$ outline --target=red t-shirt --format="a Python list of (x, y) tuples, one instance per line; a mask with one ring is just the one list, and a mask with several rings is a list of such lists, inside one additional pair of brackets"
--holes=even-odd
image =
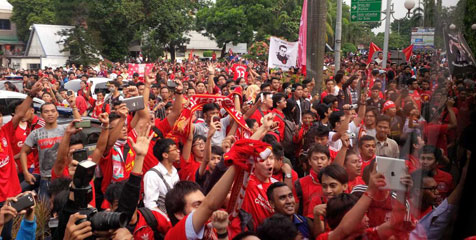
[[(154, 156), (153, 151), (154, 146), (156, 141), (154, 140), (157, 135), (158, 134), (155, 134), (149, 145), (149, 149), (144, 159), (143, 168), (143, 174), (144, 174), (151, 168), (158, 164), (158, 159)], [(155, 124), (154, 122), (155, 127), (161, 131), (164, 137), (172, 130), (172, 128), (169, 123), (166, 117), (165, 119), (155, 119)], [(135, 133), (132, 137), (133, 141), (134, 139), (135, 141), (136, 135)], [(153, 132), (153, 129), (151, 129), (151, 132)]]
[(179, 177), (181, 181), (191, 181), (195, 182), (195, 178), (197, 170), (200, 168), (201, 163), (196, 161), (194, 156), (191, 152), (189, 160), (186, 162), (181, 156), (180, 163), (180, 170), (178, 171)]
[[(276, 109), (273, 109), (271, 112), (276, 114), (275, 119), (274, 117), (273, 121), (278, 122), (278, 128), (280, 140), (279, 138), (278, 141), (283, 141), (284, 139), (285, 126), (285, 122), (281, 119), (285, 119), (284, 113), (283, 112)], [(277, 116), (279, 115), (280, 117)]]
[(419, 160), (419, 159), (414, 156), (410, 154), (408, 156), (408, 160), (406, 162), (407, 168), (408, 166), (408, 171), (410, 174), (421, 167)]
[[(319, 181), (318, 176), (318, 174), (313, 170), (311, 170), (310, 174), (298, 180), (301, 186), (302, 192), (303, 209), (303, 213), (307, 217), (313, 218), (313, 215), (311, 210), (311, 215), (309, 215), (309, 210), (307, 209), (314, 206), (310, 206), (312, 201), (315, 204), (321, 204), (323, 195), (322, 186)], [(316, 198), (319, 200), (313, 201), (311, 200), (315, 199)]]
[[(101, 189), (104, 194), (109, 184), (113, 182), (119, 182), (128, 179), (133, 167), (135, 158), (135, 154), (134, 150), (130, 146), (128, 140), (124, 145), (120, 147), (116, 146), (112, 147), (109, 151), (106, 156), (102, 158), (99, 165), (103, 175), (103, 181), (102, 179)], [(128, 135), (132, 137), (133, 135), (131, 131)]]
[(87, 103), (84, 97), (83, 97), (79, 95), (79, 96), (76, 97), (76, 108), (77, 106), (79, 113), (82, 115), (86, 110), (87, 112), (88, 107)]
[(14, 134), (13, 124), (11, 121), (6, 124), (0, 129), (0, 202), (4, 202), (7, 198), (12, 197), (18, 195), (21, 191), (20, 183), (18, 178), (17, 171), (15, 165), (13, 152), (11, 146), (11, 138)]
[(441, 202), (446, 198), (447, 198), (453, 189), (454, 188), (452, 175), (442, 170), (438, 169), (436, 169), (436, 173), (434, 177), (432, 178), (436, 181), (438, 185), (438, 189), (439, 195), (437, 200), (439, 204)]
[[(13, 136), (12, 141), (12, 145), (13, 155), (20, 153), (22, 147), (27, 137), (31, 132), (31, 131), (39, 128), (44, 127), (45, 123), (44, 120), (35, 115), (33, 118), (32, 124), (28, 124), (25, 129), (22, 128), (18, 125)], [(29, 169), (33, 169), (33, 173), (39, 174), (39, 168), (38, 151), (35, 146), (27, 156), (27, 165)], [(20, 159), (15, 160), (18, 167), (18, 172), (21, 172), (21, 166)]]
[(348, 181), (348, 187), (346, 192), (349, 193), (351, 193), (353, 188), (358, 185), (366, 185), (362, 178), (360, 177), (362, 176), (357, 176), (355, 179), (351, 180)]
[[(380, 240), (380, 238), (379, 236), (376, 228), (367, 228), (362, 235), (362, 239), (373, 240)], [(316, 237), (316, 240), (328, 240), (330, 232), (326, 232), (321, 234)]]
[[(146, 219), (143, 216), (140, 211), (137, 211), (138, 217), (138, 221), (133, 232), (134, 239), (154, 239), (154, 233), (152, 229), (147, 223)], [(151, 211), (157, 221), (157, 228), (158, 232), (164, 234), (165, 236), (171, 227), (171, 223), (168, 218), (165, 214), (159, 211), (151, 209), (150, 211)]]
[(198, 239), (203, 236), (204, 228), (204, 226), (198, 235), (193, 228), (192, 219), (188, 219), (193, 217), (194, 212), (192, 212), (192, 213), (188, 215), (181, 220), (174, 226), (169, 230), (165, 236), (165, 240), (186, 240), (190, 238), (186, 236), (191, 234), (194, 236), (188, 236), (193, 238), (190, 239), (193, 239)]
[(427, 123), (429, 124), (425, 124), (423, 133), (425, 138), (427, 142), (426, 144), (435, 146), (438, 148), (443, 149), (443, 154), (447, 155), (447, 142), (448, 124), (441, 124)]
[(232, 67), (233, 75), (233, 80), (235, 80), (241, 77), (247, 79), (248, 76), (247, 67), (246, 65), (234, 63)]
[(241, 208), (252, 216), (255, 229), (267, 218), (271, 216), (274, 212), (273, 209), (269, 203), (267, 197), (266, 192), (268, 187), (273, 183), (278, 181), (270, 177), (268, 183), (264, 183), (259, 180), (253, 173), (250, 177)]
[(251, 116), (250, 118), (256, 120), (259, 126), (263, 125), (262, 124), (261, 121), (262, 117), (269, 113), (271, 111), (261, 111), (260, 113), (260, 109), (257, 109)]

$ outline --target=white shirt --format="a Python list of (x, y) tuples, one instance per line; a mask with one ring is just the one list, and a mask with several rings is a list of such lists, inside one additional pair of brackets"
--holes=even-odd
[[(144, 204), (146, 208), (153, 209), (157, 209), (157, 201), (160, 195), (165, 196), (168, 191), (166, 185), (156, 172), (149, 170), (145, 175), (143, 180), (144, 184)], [(160, 162), (155, 166), (153, 168), (159, 171), (163, 176), (168, 185), (173, 188), (176, 183), (180, 181), (178, 173), (175, 167), (172, 167), (172, 172), (170, 175), (164, 165)]]

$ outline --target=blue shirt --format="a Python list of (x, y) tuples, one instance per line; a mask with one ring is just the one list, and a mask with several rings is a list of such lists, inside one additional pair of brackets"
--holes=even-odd
[(303, 237), (305, 239), (311, 239), (311, 234), (310, 227), (308, 221), (309, 220), (305, 217), (297, 214), (294, 214), (293, 217), (293, 223), (296, 227)]
[(448, 203), (446, 198), (438, 207), (434, 209), (429, 213), (419, 220), (416, 227), (410, 234), (410, 239), (418, 239), (426, 235), (426, 239), (439, 239), (442, 235), (446, 228), (449, 224), (451, 220), (451, 217), (456, 208), (456, 206)]
[[(36, 221), (36, 215), (33, 221), (26, 220), (24, 217), (21, 223), (21, 225), (16, 236), (16, 240), (31, 240), (36, 238), (36, 230), (37, 226)], [(0, 235), (0, 240), (2, 240), (2, 238)]]

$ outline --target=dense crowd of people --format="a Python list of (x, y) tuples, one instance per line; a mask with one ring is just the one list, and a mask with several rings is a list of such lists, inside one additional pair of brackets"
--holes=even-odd
[[(297, 69), (268, 69), (265, 62), (235, 58), (230, 61), (209, 61), (157, 62), (151, 71), (141, 76), (136, 73), (129, 77), (126, 65), (72, 66), (19, 71), (4, 69), (1, 76), (23, 76), (23, 91), (6, 81), (5, 90), (24, 92), (27, 98), (0, 108), (13, 112), (11, 120), (4, 122), (0, 132), (0, 227), (3, 239), (34, 239), (37, 226), (34, 205), (23, 209), (12, 207), (27, 195), (48, 205), (51, 219), (46, 229), (53, 239), (238, 239), (439, 239), (451, 232), (454, 215), (462, 193), (472, 148), (470, 127), (475, 123), (475, 74), (467, 76), (451, 75), (443, 57), (436, 53), (416, 53), (407, 64), (390, 63), (383, 69), (380, 57), (368, 64), (364, 58), (352, 55), (344, 58), (338, 72), (328, 56), (321, 81), (307, 78)], [(397, 178), (403, 189), (389, 189), (390, 181), (379, 167), (378, 157), (404, 159), (405, 170)], [(93, 152), (84, 157), (87, 136), (83, 122), (87, 115), (101, 122), (100, 134)], [(73, 115), (69, 124), (58, 124), (58, 106), (70, 107)], [(92, 77), (108, 77), (107, 89), (92, 90)], [(135, 97), (144, 103), (143, 109), (128, 110), (127, 100)], [(66, 90), (65, 83), (77, 79), (81, 79), (79, 91)], [(12, 231), (13, 218), (24, 215), (18, 232)], [(32, 105), (34, 97), (45, 101), (37, 113)]]

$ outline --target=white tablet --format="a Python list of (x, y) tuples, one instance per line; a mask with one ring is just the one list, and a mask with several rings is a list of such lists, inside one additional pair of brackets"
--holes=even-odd
[(401, 159), (385, 157), (377, 156), (376, 161), (377, 166), (376, 168), (377, 172), (381, 173), (385, 176), (386, 186), (383, 187), (383, 189), (398, 191), (407, 191), (406, 186), (401, 183), (400, 178), (405, 175), (406, 175), (407, 171), (407, 167), (404, 159)]

